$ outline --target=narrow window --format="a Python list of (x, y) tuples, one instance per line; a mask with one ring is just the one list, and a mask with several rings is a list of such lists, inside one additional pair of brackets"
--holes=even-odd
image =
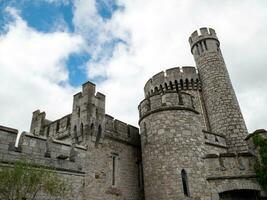
[(117, 160), (118, 154), (113, 154), (112, 157), (112, 186), (115, 186), (116, 184), (116, 174)]
[(80, 116), (80, 107), (78, 105), (77, 110), (77, 114), (79, 118)]
[(78, 139), (77, 130), (77, 126), (75, 124), (74, 129), (74, 139), (75, 143), (78, 143)]
[(59, 125), (60, 125), (58, 120), (56, 123), (56, 134), (59, 130)]
[(98, 127), (98, 130), (96, 138), (95, 146), (97, 147), (98, 144), (101, 138), (102, 133), (102, 129), (100, 124)]
[(189, 82), (187, 78), (185, 81), (186, 88), (188, 91), (189, 87)]
[(206, 42), (206, 40), (204, 40), (204, 46), (206, 50), (208, 50)]
[(179, 88), (177, 80), (175, 80), (175, 87), (177, 92), (179, 92)]
[(164, 83), (165, 87), (166, 92), (168, 89), (168, 87), (167, 83)]
[(202, 43), (202, 41), (198, 44), (200, 44), (201, 53), (202, 52), (204, 51)]
[(183, 191), (185, 196), (188, 197), (190, 196), (189, 191), (188, 183), (186, 171), (183, 169), (182, 168), (181, 174), (183, 187)]
[(170, 86), (170, 89), (173, 90), (173, 85), (171, 81), (169, 82)]
[(90, 128), (91, 136), (94, 134), (94, 124), (92, 123)]
[(196, 45), (197, 49), (197, 54), (200, 55), (199, 47), (197, 43)]
[(84, 139), (83, 127), (83, 123), (81, 123), (80, 127), (80, 131), (82, 138), (82, 142)]
[(220, 47), (219, 43), (216, 43), (218, 53), (220, 51)]
[(181, 90), (185, 89), (184, 88), (183, 84), (183, 80), (181, 78), (180, 81)]
[(70, 116), (68, 116), (67, 119), (67, 129), (70, 125)]
[(164, 91), (162, 84), (161, 86), (160, 84), (160, 89), (163, 94)]

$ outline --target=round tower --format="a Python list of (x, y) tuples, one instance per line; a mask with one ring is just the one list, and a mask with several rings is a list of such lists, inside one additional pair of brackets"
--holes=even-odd
[(199, 112), (201, 105), (199, 97), (199, 93), (201, 86), (198, 77), (198, 73), (194, 67), (185, 67), (181, 68), (177, 67), (159, 73), (152, 77), (145, 85), (145, 99), (140, 103), (139, 108), (140, 119), (139, 121), (141, 136), (142, 152), (144, 176), (144, 184), (145, 198), (149, 200), (171, 200), (195, 198), (196, 199), (209, 199), (205, 189), (205, 175), (203, 159), (204, 153), (204, 137), (202, 133), (203, 123)]
[(202, 89), (204, 102), (206, 109), (211, 131), (226, 136), (226, 140), (230, 151), (245, 151), (247, 147), (244, 139), (247, 133), (247, 129), (232, 85), (220, 48), (220, 43), (214, 30), (210, 28), (201, 28), (199, 35), (197, 31), (193, 32), (189, 40), (192, 54), (193, 54), (202, 84)]

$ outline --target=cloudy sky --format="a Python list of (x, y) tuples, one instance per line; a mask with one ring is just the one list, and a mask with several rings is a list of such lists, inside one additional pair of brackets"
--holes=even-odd
[(146, 81), (154, 74), (162, 70), (172, 67), (195, 64), (189, 48), (188, 37), (196, 29), (202, 27), (211, 27), (215, 29), (221, 42), (221, 48), (249, 131), (261, 128), (267, 128), (267, 0), (261, 0), (205, 0), (201, 1), (191, 0), (25, 0), (0, 0), (0, 124), (24, 130), (29, 130), (32, 111), (39, 109), (46, 112), (47, 118), (53, 120), (71, 112), (72, 104), (72, 95), (81, 90), (81, 84), (89, 80), (97, 84), (97, 90), (106, 95), (106, 112), (123, 121), (137, 125), (138, 117), (137, 106), (143, 98), (143, 87)]

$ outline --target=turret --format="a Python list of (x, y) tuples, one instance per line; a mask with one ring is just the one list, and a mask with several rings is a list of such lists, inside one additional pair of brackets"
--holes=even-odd
[(201, 114), (201, 104), (199, 94), (201, 87), (196, 69), (193, 67), (185, 67), (181, 68), (173, 68), (157, 74), (147, 81), (145, 88), (145, 99), (139, 104), (139, 112), (140, 118), (139, 122), (141, 135), (142, 154), (144, 177), (145, 198), (151, 200), (167, 200), (185, 199), (189, 198), (196, 199), (202, 196), (206, 197), (205, 176), (204, 163), (202, 159), (204, 155), (204, 137), (202, 133), (203, 125)]
[(90, 137), (97, 147), (97, 144), (103, 137), (105, 122), (104, 124), (105, 116), (105, 95), (98, 92), (95, 95), (95, 84), (89, 82), (85, 82), (82, 87), (82, 91), (74, 95), (73, 106), (72, 116), (71, 123), (71, 131), (72, 135), (73, 143), (88, 143)]
[(220, 48), (220, 43), (214, 30), (210, 28), (200, 28), (200, 35), (197, 31), (193, 32), (189, 40), (192, 54), (193, 54), (202, 84), (202, 90), (203, 98), (209, 124), (211, 131), (225, 136), (230, 152), (235, 151), (247, 151), (247, 146), (244, 140), (247, 134), (247, 129), (241, 112), (238, 103), (227, 69), (224, 62)]

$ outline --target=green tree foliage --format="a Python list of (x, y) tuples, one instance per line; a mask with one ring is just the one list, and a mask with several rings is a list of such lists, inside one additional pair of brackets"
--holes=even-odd
[(253, 141), (256, 147), (260, 148), (259, 149), (260, 160), (256, 162), (255, 166), (255, 170), (258, 182), (260, 183), (265, 191), (267, 191), (267, 139), (262, 137), (261, 135), (257, 134), (256, 133), (253, 137)]
[(49, 197), (64, 197), (66, 189), (66, 185), (63, 180), (59, 178), (57, 174), (42, 167), (38, 166), (34, 166), (26, 162), (20, 161), (15, 163), (13, 167), (7, 166), (0, 168), (0, 200), (35, 200), (38, 193), (44, 193)]

